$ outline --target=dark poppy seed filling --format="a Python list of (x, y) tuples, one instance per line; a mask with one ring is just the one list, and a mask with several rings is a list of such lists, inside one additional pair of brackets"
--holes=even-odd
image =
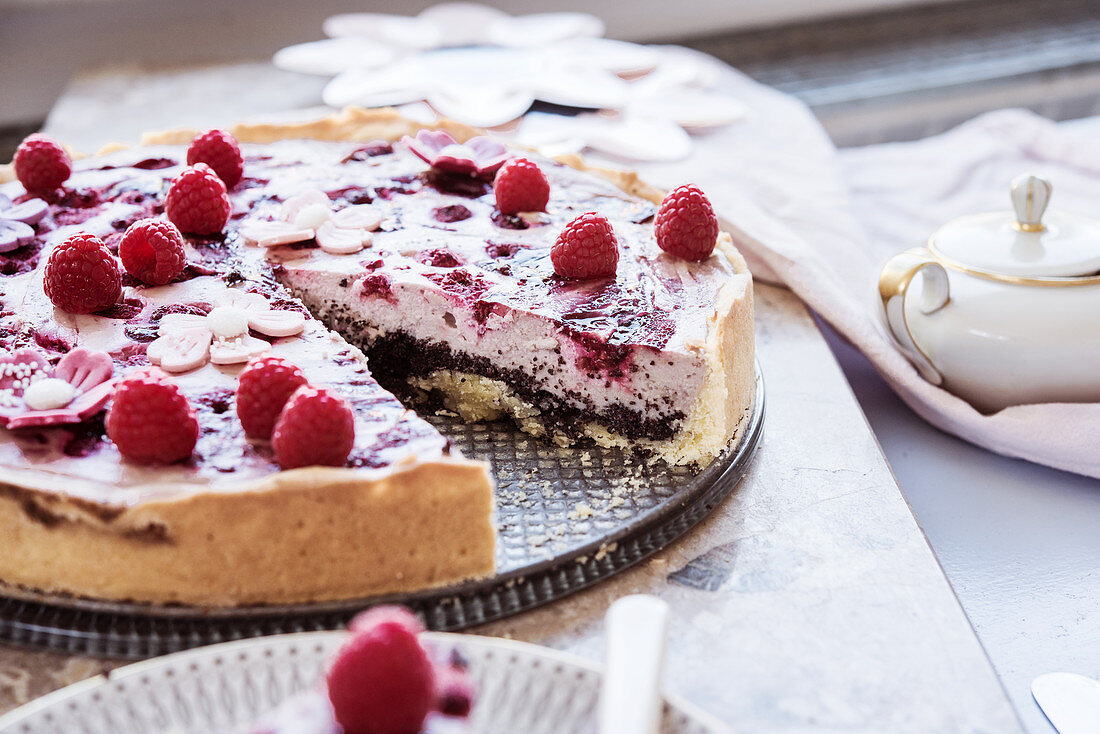
[(398, 395), (411, 399), (417, 395), (407, 380), (411, 377), (428, 377), (437, 371), (444, 370), (481, 376), (504, 383), (519, 398), (540, 411), (538, 419), (551, 434), (560, 434), (572, 439), (584, 438), (587, 424), (595, 422), (624, 437), (634, 439), (668, 440), (679, 430), (685, 415), (678, 410), (654, 416), (617, 405), (602, 412), (578, 393), (569, 401), (544, 390), (534, 389), (530, 377), (521, 371), (502, 369), (485, 359), (454, 352), (446, 345), (418, 339), (407, 334), (398, 333), (379, 338), (365, 348), (372, 371), (381, 384)]

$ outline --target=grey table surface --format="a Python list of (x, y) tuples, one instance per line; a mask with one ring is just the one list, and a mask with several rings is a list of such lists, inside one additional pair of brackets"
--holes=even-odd
[(915, 513), (1026, 728), (1031, 734), (1051, 734), (1055, 731), (1031, 697), (1030, 684), (1040, 674), (1065, 670), (1100, 679), (1100, 481), (993, 454), (930, 426), (903, 403), (861, 354), (823, 325), (825, 333)]
[[(795, 297), (779, 287), (757, 286), (757, 349), (767, 384), (768, 410), (763, 443), (744, 483), (702, 526), (645, 564), (551, 606), (476, 630), (480, 633), (513, 637), (598, 658), (602, 651), (602, 617), (611, 601), (627, 593), (648, 592), (669, 600), (674, 612), (666, 684), (744, 732), (1020, 732), (1019, 719), (914, 517), (851, 390), (820, 331)], [(141, 130), (177, 126), (222, 124), (248, 115), (298, 107), (316, 94), (316, 80), (274, 77), (254, 64), (215, 70), (99, 77), (73, 85), (59, 103), (47, 129), (85, 150), (107, 140), (133, 140)], [(0, 710), (84, 676), (111, 662), (0, 648)], [(217, 93), (227, 85), (241, 93), (230, 96)]]

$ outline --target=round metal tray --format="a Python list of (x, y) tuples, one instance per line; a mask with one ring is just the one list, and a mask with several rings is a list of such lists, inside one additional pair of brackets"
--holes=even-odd
[(380, 603), (404, 603), (419, 612), (430, 629), (452, 631), (488, 622), (532, 608), (587, 587), (641, 561), (671, 543), (704, 518), (742, 479), (761, 437), (764, 417), (764, 386), (757, 363), (755, 400), (732, 444), (703, 470), (676, 467), (596, 446), (563, 448), (523, 433), (506, 422), (469, 424), (447, 415), (426, 416), (466, 456), (490, 461), (497, 481), (497, 572), (493, 577), (417, 592), (314, 604), (205, 609), (195, 607), (124, 604), (49, 595), (5, 587), (0, 592), (0, 641), (99, 657), (146, 658), (208, 644), (265, 635), (341, 628), (364, 607)]

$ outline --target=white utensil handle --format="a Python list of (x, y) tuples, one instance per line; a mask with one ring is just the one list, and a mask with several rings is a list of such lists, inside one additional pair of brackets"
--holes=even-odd
[(606, 643), (605, 666), (600, 699), (599, 734), (657, 734), (662, 704), (661, 679), (670, 612), (667, 603), (653, 596), (636, 595), (622, 598), (611, 605), (606, 617)]
[(1033, 680), (1031, 688), (1033, 696), (1048, 719), (1060, 734), (1095, 734), (1100, 731), (1100, 682), (1079, 674), (1063, 672), (1043, 674)]

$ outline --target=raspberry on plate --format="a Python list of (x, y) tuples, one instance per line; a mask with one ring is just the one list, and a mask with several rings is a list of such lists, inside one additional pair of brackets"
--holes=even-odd
[(689, 184), (678, 187), (665, 196), (656, 215), (654, 223), (657, 243), (666, 252), (686, 260), (701, 261), (709, 257), (714, 249), (719, 231), (718, 221), (710, 201), (698, 187)]
[(119, 256), (126, 271), (147, 285), (156, 286), (164, 285), (170, 282), (185, 269), (186, 262), (183, 238), (179, 230), (172, 223), (162, 220), (148, 218), (137, 221), (127, 229), (119, 244)]
[(188, 458), (194, 449), (198, 435), (198, 423), (191, 405), (176, 383), (158, 368), (144, 368), (129, 374), (117, 384), (112, 403), (105, 418), (107, 435), (126, 459), (143, 464), (171, 463)]
[(43, 286), (45, 294), (56, 307), (67, 312), (77, 314), (88, 314), (103, 310), (115, 304), (122, 294), (121, 273), (118, 263), (101, 239), (89, 233), (78, 233), (69, 237), (51, 251), (44, 269)]
[(354, 419), (351, 409), (343, 399), (325, 388), (306, 385), (297, 388), (287, 401), (275, 425), (272, 436), (272, 444), (276, 458), (281, 468), (290, 469), (313, 465), (344, 466), (354, 443)]
[(420, 731), (435, 702), (435, 672), (431, 661), (412, 630), (395, 620), (383, 620), (371, 625), (353, 629), (350, 638), (337, 653), (326, 675), (328, 693), (336, 720), (346, 734), (413, 734)]
[(27, 136), (18, 147), (13, 160), (16, 176), (27, 191), (33, 194), (48, 193), (58, 188), (71, 175), (72, 167), (70, 155), (51, 137), (38, 133)]
[(512, 158), (504, 164), (497, 174), (494, 183), (494, 192), (498, 210), (504, 214), (516, 214), (520, 212), (545, 211), (549, 200), (550, 190), (549, 182), (537, 164), (525, 158)]
[(179, 174), (171, 183), (165, 201), (165, 214), (183, 232), (201, 235), (219, 233), (228, 221), (231, 209), (225, 184), (206, 163), (198, 163)]
[(263, 356), (251, 360), (239, 376), (236, 392), (236, 410), (246, 435), (251, 438), (270, 439), (276, 423), (287, 401), (296, 389), (307, 383), (307, 379), (299, 367), (278, 356)]
[(611, 224), (605, 217), (592, 211), (576, 217), (564, 227), (551, 249), (551, 259), (556, 273), (560, 276), (583, 279), (610, 277), (615, 275), (619, 256), (616, 237)]
[(230, 133), (217, 129), (211, 129), (196, 136), (188, 147), (186, 160), (189, 166), (200, 162), (209, 165), (225, 185), (227, 189), (231, 189), (241, 180), (243, 173), (243, 158), (237, 141)]

